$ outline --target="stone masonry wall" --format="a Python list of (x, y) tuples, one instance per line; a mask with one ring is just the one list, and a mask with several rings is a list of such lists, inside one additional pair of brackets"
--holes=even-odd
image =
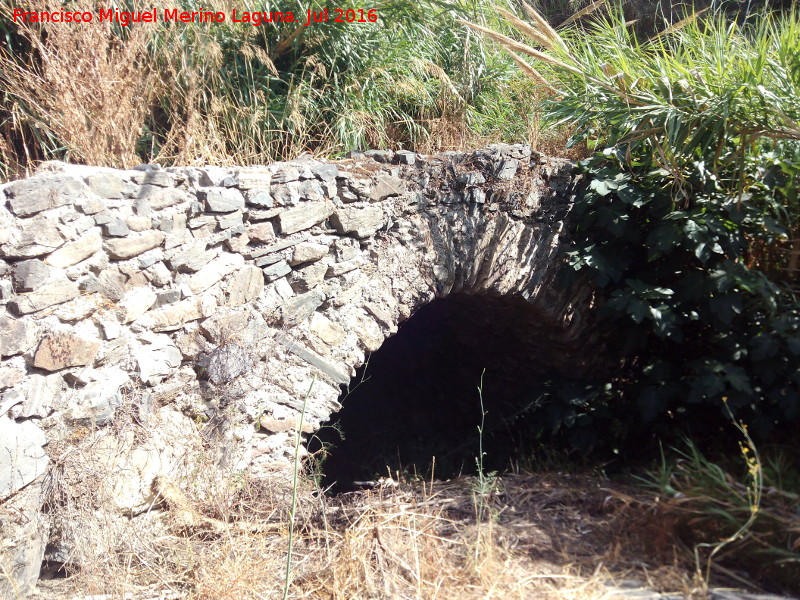
[[(556, 254), (567, 230), (573, 176), (570, 162), (542, 157), (523, 146), (497, 145), (468, 154), (419, 155), (409, 152), (370, 152), (333, 163), (308, 158), (252, 168), (157, 168), (150, 165), (127, 171), (46, 162), (34, 177), (0, 186), (0, 535), (6, 542), (0, 555), (0, 589), (25, 589), (36, 579), (51, 525), (41, 510), (54, 469), (69, 478), (69, 439), (93, 440), (93, 456), (119, 475), (113, 486), (116, 510), (130, 518), (147, 511), (153, 501), (153, 480), (180, 471), (188, 454), (212, 433), (228, 445), (221, 462), (263, 477), (286, 468), (303, 401), (308, 394), (304, 431), (312, 432), (339, 407), (337, 399), (357, 367), (420, 306), (451, 293), (522, 295), (548, 316), (543, 331), (559, 348), (552, 365), (580, 371), (582, 321), (577, 310), (585, 295), (568, 295), (552, 286)], [(123, 419), (142, 429), (109, 436), (102, 432)], [(68, 540), (57, 553), (70, 553)]]

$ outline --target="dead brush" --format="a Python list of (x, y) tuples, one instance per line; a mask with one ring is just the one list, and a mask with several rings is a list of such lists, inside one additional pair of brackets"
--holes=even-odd
[[(12, 54), (0, 46), (0, 83), (8, 97), (7, 106), (24, 107), (16, 111), (18, 118), (26, 121), (33, 131), (48, 132), (65, 145), (69, 159), (104, 166), (128, 167), (137, 164), (136, 147), (153, 100), (164, 87), (159, 75), (152, 67), (148, 46), (157, 24), (137, 23), (125, 28), (123, 34), (115, 33), (112, 23), (16, 23), (17, 33), (30, 44), (32, 51), (29, 55)], [(25, 7), (30, 11), (61, 10), (61, 4), (48, 0), (34, 0)], [(94, 12), (97, 6), (90, 0), (76, 0), (70, 10)], [(11, 15), (15, 2), (0, 0), (0, 11)], [(133, 11), (146, 7), (136, 0), (132, 4)], [(8, 143), (0, 144), (0, 153), (7, 154), (3, 149)]]
[[(614, 598), (613, 585), (633, 579), (660, 591), (692, 594), (693, 566), (650, 551), (640, 537), (654, 509), (649, 496), (592, 477), (521, 474), (500, 476), (490, 502), (495, 518), (486, 522), (477, 521), (473, 478), (411, 486), (407, 484), (326, 498), (310, 483), (299, 486), (290, 598), (322, 600), (393, 598), (472, 600), (491, 598), (501, 600)], [(90, 529), (116, 541), (107, 557), (95, 556), (54, 593), (47, 587), (47, 600), (84, 598), (89, 593), (111, 600), (129, 593), (137, 600), (154, 597), (193, 600), (244, 600), (280, 597), (283, 588), (288, 532), (286, 488), (273, 489), (270, 483), (253, 481), (244, 473), (214, 470), (212, 464), (203, 464), (203, 480), (181, 479), (179, 498), (161, 498), (150, 513), (126, 521), (124, 527), (100, 522)], [(171, 527), (177, 513), (185, 510), (218, 526)], [(72, 515), (92, 525), (85, 508)], [(239, 526), (249, 522), (270, 525), (259, 530)], [(84, 543), (96, 543), (92, 537), (84, 537)], [(204, 482), (215, 479), (213, 490)]]

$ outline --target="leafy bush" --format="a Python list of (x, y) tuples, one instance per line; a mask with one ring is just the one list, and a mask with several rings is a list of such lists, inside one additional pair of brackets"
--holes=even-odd
[[(587, 183), (574, 204), (577, 227), (568, 262), (569, 276), (589, 278), (600, 294), (600, 312), (616, 346), (616, 367), (590, 385), (589, 402), (576, 405), (562, 386), (550, 395), (569, 404), (570, 423), (585, 423), (595, 428), (603, 406), (636, 405), (646, 425), (656, 423), (674, 430), (676, 424), (709, 436), (726, 399), (739, 418), (747, 418), (761, 434), (800, 417), (800, 308), (795, 292), (800, 232), (800, 206), (797, 195), (800, 167), (800, 20), (797, 11), (778, 17), (767, 14), (742, 27), (718, 14), (704, 20), (693, 16), (649, 39), (639, 39), (618, 8), (587, 27), (577, 22), (559, 35), (532, 12), (532, 24), (515, 23), (520, 30), (531, 34), (541, 51), (490, 31), (486, 34), (503, 44), (532, 78), (555, 92), (544, 104), (554, 122), (575, 127), (573, 142), (587, 141), (597, 152), (578, 166)], [(629, 419), (623, 437), (642, 429)], [(525, 62), (517, 53), (534, 57), (537, 66)]]

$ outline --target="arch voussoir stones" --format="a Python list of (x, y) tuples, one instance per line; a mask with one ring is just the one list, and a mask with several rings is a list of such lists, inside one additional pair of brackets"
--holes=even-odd
[(586, 289), (557, 289), (558, 253), (567, 236), (575, 176), (570, 161), (543, 157), (522, 145), (495, 145), (473, 152), (424, 156), (406, 152), (365, 152), (334, 163), (307, 158), (261, 167), (212, 167), (109, 169), (46, 162), (33, 177), (0, 186), (0, 431), (0, 512), (14, 511), (15, 517), (1, 517), (4, 540), (21, 540), (4, 551), (3, 561), (22, 590), (35, 580), (48, 537), (41, 518), (41, 486), (50, 470), (79, 468), (62, 457), (65, 440), (78, 438), (94, 445), (93, 459), (111, 470), (108, 497), (119, 513), (133, 518), (155, 502), (153, 481), (192, 469), (191, 453), (217, 439), (226, 448), (216, 463), (266, 476), (286, 469), (294, 453), (294, 434), (303, 413), (304, 431), (312, 432), (338, 409), (341, 390), (362, 363), (419, 308), (437, 298), (459, 293), (522, 297), (537, 307), (542, 333), (561, 349), (553, 364), (575, 368), (586, 323), (578, 315), (590, 298)]

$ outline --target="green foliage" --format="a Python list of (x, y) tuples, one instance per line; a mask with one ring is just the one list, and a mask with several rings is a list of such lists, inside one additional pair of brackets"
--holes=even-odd
[(778, 278), (787, 261), (758, 260), (759, 248), (772, 248), (798, 231), (800, 207), (797, 203), (800, 101), (800, 26), (796, 13), (778, 20), (766, 15), (752, 28), (743, 29), (720, 18), (692, 22), (675, 33), (642, 44), (614, 17), (601, 21), (584, 44), (572, 38), (575, 63), (585, 65), (585, 77), (560, 80), (570, 92), (549, 102), (552, 117), (576, 124), (576, 140), (595, 134), (605, 149), (579, 165), (590, 181), (576, 203), (577, 233), (569, 264), (574, 273), (589, 277), (606, 297), (601, 310), (622, 343), (620, 350), (621, 371), (611, 383), (636, 402), (646, 422), (665, 416), (697, 420), (699, 403), (719, 407), (727, 397), (731, 408), (752, 421), (761, 433), (800, 417), (800, 307), (788, 284), (796, 274)]
[[(610, 434), (633, 440), (655, 425), (663, 434), (680, 428), (708, 435), (726, 400), (738, 419), (747, 419), (760, 434), (796, 421), (800, 415), (800, 309), (794, 289), (798, 276), (797, 262), (786, 249), (800, 250), (800, 205), (797, 192), (800, 181), (800, 14), (796, 10), (777, 16), (765, 12), (741, 26), (720, 13), (691, 17), (649, 39), (642, 39), (626, 21), (621, 6), (596, 15), (588, 27), (580, 20), (558, 35), (540, 29), (544, 53), (495, 37), (504, 46), (535, 58), (538, 72), (521, 64), (532, 78), (557, 90), (543, 105), (552, 123), (574, 127), (573, 143), (585, 142), (597, 152), (578, 166), (585, 183), (574, 204), (575, 243), (567, 258), (566, 279), (590, 280), (598, 292), (599, 311), (617, 355), (610, 359), (613, 366), (576, 396), (571, 382), (553, 382), (538, 405), (559, 413), (554, 430), (596, 426), (608, 416), (607, 407), (638, 411), (642, 419)], [(585, 447), (594, 441), (579, 435)]]

